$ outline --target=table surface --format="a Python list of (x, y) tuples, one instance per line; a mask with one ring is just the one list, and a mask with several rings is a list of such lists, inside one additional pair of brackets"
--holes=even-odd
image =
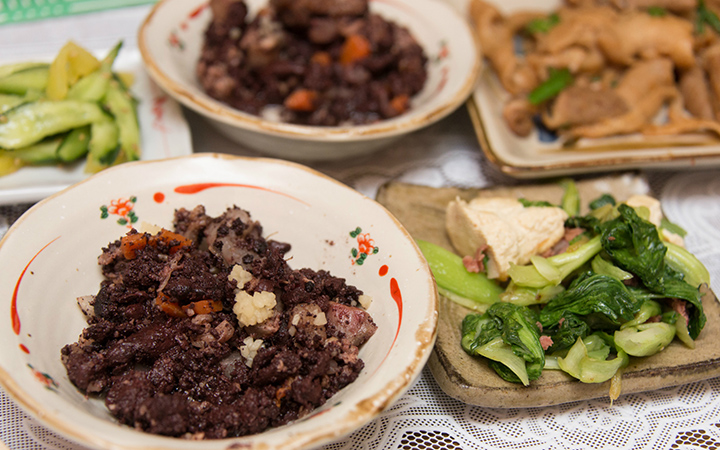
[[(554, 407), (503, 410), (470, 406), (446, 396), (426, 368), (414, 385), (376, 420), (341, 440), (325, 446), (327, 450), (354, 449), (400, 449), (423, 448), (472, 449), (516, 448), (531, 449), (565, 449), (720, 448), (720, 378), (659, 391), (623, 396), (612, 404), (606, 399), (571, 403)], [(483, 155), (466, 109), (462, 107), (447, 118), (378, 153), (345, 161), (307, 164), (371, 197), (383, 183), (394, 180), (433, 186), (481, 187), (520, 183), (498, 171)], [(6, 59), (53, 55), (69, 38), (92, 50), (105, 50), (122, 38), (127, 48), (136, 48), (136, 29), (150, 8), (146, 5), (87, 14), (0, 26), (0, 55)], [(720, 171), (700, 169), (689, 171), (645, 171), (651, 190), (662, 199), (667, 217), (690, 231), (686, 245), (707, 265), (713, 280), (720, 280)], [(82, 448), (46, 429), (35, 419), (27, 415), (0, 389), (0, 440), (13, 450), (38, 449), (75, 449)], [(262, 156), (218, 135), (193, 112), (185, 111), (196, 152), (219, 152), (248, 156)], [(0, 232), (15, 220), (29, 205), (0, 206)]]

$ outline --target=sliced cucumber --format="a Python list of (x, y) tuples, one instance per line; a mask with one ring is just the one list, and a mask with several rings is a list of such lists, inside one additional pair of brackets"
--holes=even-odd
[(117, 124), (119, 132), (120, 149), (119, 162), (132, 161), (140, 159), (140, 136), (135, 102), (130, 93), (119, 80), (115, 79), (110, 82), (105, 99), (105, 106), (113, 115)]
[(20, 106), (0, 116), (0, 148), (13, 150), (26, 147), (41, 140), (46, 137), (57, 134), (104, 119), (105, 114), (100, 106), (96, 103), (73, 100), (63, 100), (61, 101), (39, 101)]
[(30, 69), (41, 67), (49, 68), (49, 64), (45, 62), (19, 62), (17, 63), (5, 64), (0, 66), (0, 78), (3, 78), (18, 72)]
[(12, 151), (0, 150), (0, 176), (8, 175), (16, 171), (25, 164), (14, 156)]
[(104, 120), (96, 122), (91, 125), (89, 147), (86, 160), (85, 173), (95, 173), (113, 164), (117, 158), (119, 147), (119, 129), (116, 122), (110, 117), (106, 115)]
[(90, 137), (90, 126), (88, 125), (82, 127), (76, 128), (70, 131), (65, 137), (57, 152), (57, 156), (60, 161), (65, 163), (74, 161), (86, 155), (88, 152)]
[(99, 102), (105, 98), (110, 81), (113, 77), (112, 70), (112, 66), (122, 45), (122, 42), (116, 44), (101, 62), (99, 68), (91, 73), (80, 79), (77, 82), (70, 86), (66, 98), (79, 100)]
[(49, 68), (46, 66), (35, 66), (12, 73), (4, 77), (0, 78), (0, 93), (23, 95), (29, 90), (44, 91), (48, 81), (49, 73)]
[(80, 79), (69, 88), (66, 98), (70, 99), (86, 101), (99, 102), (105, 97), (109, 83), (111, 78), (111, 74), (100, 71), (96, 71)]
[(23, 148), (11, 151), (11, 154), (24, 163), (32, 165), (39, 165), (55, 163), (59, 162), (57, 155), (58, 148), (59, 148), (63, 141), (63, 137), (52, 137)]

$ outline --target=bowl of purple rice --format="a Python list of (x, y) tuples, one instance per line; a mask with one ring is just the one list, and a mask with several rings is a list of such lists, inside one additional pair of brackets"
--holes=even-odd
[(163, 0), (152, 9), (139, 30), (138, 43), (144, 63), (150, 75), (160, 87), (186, 107), (203, 117), (214, 129), (242, 146), (271, 156), (300, 161), (337, 160), (382, 150), (392, 151), (391, 143), (401, 137), (438, 121), (462, 105), (473, 90), (481, 64), (473, 32), (465, 18), (453, 7), (440, 0)]
[(282, 160), (204, 153), (171, 159), (129, 163), (108, 169), (37, 203), (12, 225), (0, 243), (0, 306), (10, 314), (0, 332), (0, 386), (26, 412), (37, 419), (55, 436), (89, 448), (124, 450), (306, 449), (334, 442), (362, 428), (392, 406), (419, 376), (433, 348), (437, 331), (437, 290), (425, 259), (405, 229), (385, 208), (354, 190), (303, 165)]

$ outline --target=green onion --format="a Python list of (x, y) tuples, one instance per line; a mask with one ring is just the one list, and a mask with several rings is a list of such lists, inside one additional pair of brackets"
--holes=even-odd
[(699, 35), (703, 33), (705, 24), (708, 24), (712, 28), (718, 33), (720, 33), (720, 20), (716, 14), (712, 10), (708, 9), (706, 5), (704, 0), (698, 0), (697, 14), (695, 26), (696, 26), (696, 31)]
[(535, 19), (529, 22), (525, 27), (525, 31), (531, 34), (540, 33), (546, 33), (560, 22), (558, 14), (553, 13), (545, 18), (541, 18)]
[(528, 96), (528, 101), (534, 105), (538, 105), (558, 95), (562, 90), (571, 85), (574, 79), (568, 68), (558, 69), (552, 69), (551, 67), (548, 79), (533, 90)]
[(652, 6), (647, 9), (647, 13), (652, 16), (657, 17), (661, 17), (666, 15), (667, 13), (666, 9), (656, 6)]

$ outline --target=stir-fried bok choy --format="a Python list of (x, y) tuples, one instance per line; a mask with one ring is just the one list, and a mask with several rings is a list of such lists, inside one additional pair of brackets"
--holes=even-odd
[[(664, 218), (658, 220), (659, 202), (647, 196), (634, 197), (622, 202), (606, 194), (588, 203), (590, 211), (581, 216), (578, 190), (573, 180), (561, 180), (565, 193), (559, 205), (518, 200), (524, 208), (560, 208), (567, 213), (562, 238), (541, 254), (524, 255), (519, 251), (510, 262), (506, 278), (489, 276), (486, 268), (493, 258), (507, 258), (489, 247), (491, 242), (503, 242), (483, 227), (494, 220), (472, 211), (467, 213), (476, 233), (472, 238), (481, 245), (473, 255), (459, 255), (429, 242), (419, 241), (420, 247), (428, 261), (441, 293), (447, 298), (475, 311), (463, 319), (461, 347), (469, 354), (487, 359), (489, 365), (505, 380), (526, 385), (541, 376), (543, 370), (561, 370), (584, 383), (598, 383), (612, 380), (611, 398), (618, 396), (620, 375), (631, 357), (647, 357), (662, 351), (676, 338), (691, 350), (706, 321), (700, 288), (709, 284), (709, 274), (705, 266), (682, 245), (684, 231)], [(448, 233), (453, 235), (453, 223), (448, 222)], [(462, 235), (469, 237), (467, 223)], [(518, 246), (533, 244), (519, 241)]]

